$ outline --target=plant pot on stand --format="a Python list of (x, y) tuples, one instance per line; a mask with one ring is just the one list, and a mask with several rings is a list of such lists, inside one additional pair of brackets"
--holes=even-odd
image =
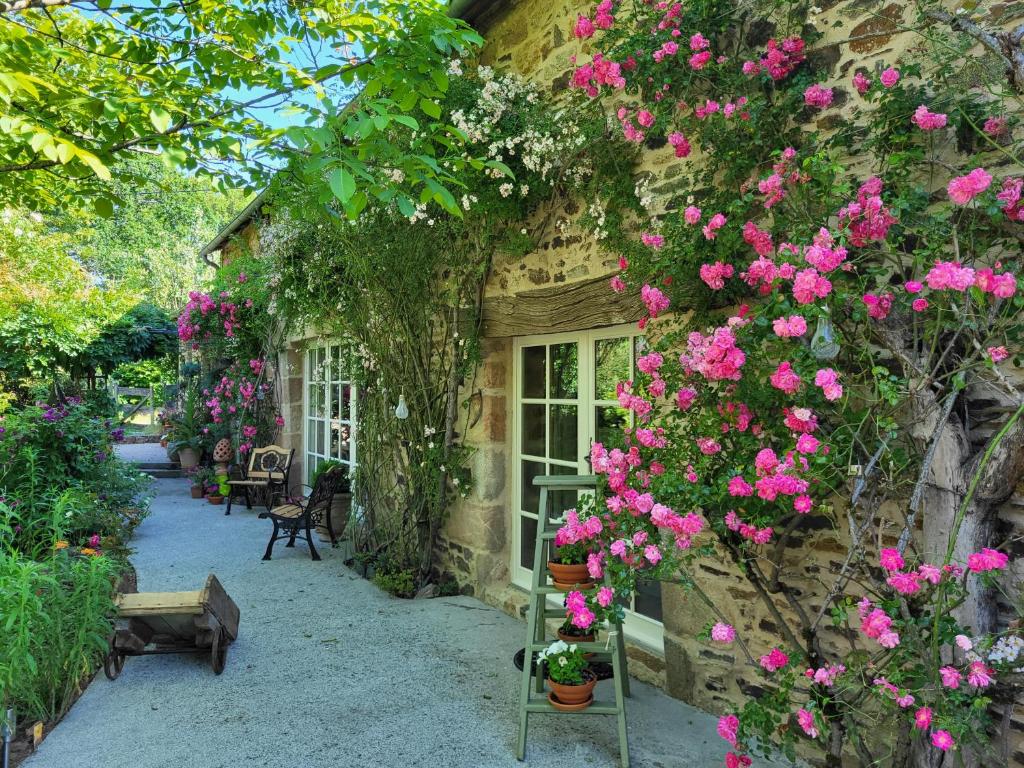
[(554, 586), (562, 591), (570, 591), (574, 589), (584, 590), (593, 588), (594, 582), (588, 571), (586, 564), (565, 564), (549, 560), (547, 566), (553, 577)]
[[(352, 493), (334, 493), (329, 513), (330, 517), (330, 524), (336, 540), (340, 540), (344, 533), (350, 515), (352, 500)], [(330, 541), (330, 532), (326, 525), (317, 525), (316, 531), (321, 541)]]
[(190, 447), (180, 447), (177, 451), (178, 460), (182, 469), (190, 469), (197, 466), (201, 455), (197, 449)]

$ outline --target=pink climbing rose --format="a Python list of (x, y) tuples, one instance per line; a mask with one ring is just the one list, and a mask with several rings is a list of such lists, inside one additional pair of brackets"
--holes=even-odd
[(982, 168), (975, 168), (967, 174), (953, 179), (947, 184), (947, 191), (952, 202), (958, 205), (965, 205), (991, 185), (992, 176)]
[(955, 742), (951, 735), (948, 731), (939, 729), (933, 732), (931, 737), (932, 745), (943, 751), (947, 751), (955, 747)]
[(947, 120), (947, 114), (930, 112), (925, 105), (919, 105), (911, 119), (913, 123), (923, 130), (928, 131), (934, 130), (945, 127)]
[(774, 672), (784, 667), (788, 664), (789, 660), (788, 656), (781, 650), (777, 648), (773, 648), (769, 653), (761, 656), (759, 662), (763, 669), (769, 672)]
[(734, 627), (723, 622), (718, 622), (711, 628), (710, 636), (713, 641), (725, 644), (731, 644), (736, 639), (736, 633)]
[(879, 78), (882, 84), (886, 88), (891, 88), (896, 85), (900, 78), (900, 70), (890, 67), (883, 71)]
[(798, 723), (803, 730), (809, 737), (814, 738), (818, 737), (818, 731), (814, 723), (814, 717), (812, 713), (806, 709), (802, 708), (797, 711), (797, 719)]
[(831, 105), (834, 97), (833, 90), (817, 83), (808, 87), (804, 93), (804, 104), (823, 109)]

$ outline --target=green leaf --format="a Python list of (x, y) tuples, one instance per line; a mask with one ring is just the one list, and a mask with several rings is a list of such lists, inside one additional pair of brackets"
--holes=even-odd
[(113, 214), (113, 205), (111, 199), (104, 197), (99, 197), (94, 200), (94, 209), (99, 216), (105, 219), (110, 218)]
[(424, 98), (421, 98), (419, 102), (420, 109), (426, 114), (432, 118), (439, 119), (441, 115), (441, 108), (437, 103)]
[(346, 168), (338, 167), (329, 175), (329, 184), (332, 192), (343, 204), (347, 204), (352, 198), (356, 188), (355, 178)]
[(151, 107), (149, 115), (150, 121), (157, 132), (162, 134), (166, 132), (170, 126), (172, 117), (169, 112), (158, 106)]

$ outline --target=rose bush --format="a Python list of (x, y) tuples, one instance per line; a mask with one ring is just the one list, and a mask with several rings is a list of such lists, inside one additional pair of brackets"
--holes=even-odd
[[(600, 503), (566, 525), (589, 536), (593, 577), (607, 575), (621, 597), (641, 578), (682, 578), (719, 617), (705, 639), (737, 647), (765, 691), (721, 719), (718, 732), (728, 744), (727, 766), (748, 765), (750, 752), (780, 749), (792, 756), (797, 740), (816, 746), (832, 766), (850, 749), (864, 764), (939, 765), (943, 754), (962, 749), (968, 761), (990, 759), (987, 706), (1019, 691), (1019, 636), (996, 618), (991, 598), (1008, 563), (991, 521), (1024, 469), (1023, 401), (1007, 361), (1019, 360), (1021, 177), (1011, 109), (1012, 83), (991, 78), (982, 90), (948, 86), (955, 61), (976, 43), (965, 33), (945, 28), (875, 77), (867, 67), (852, 67), (847, 84), (832, 86), (809, 62), (816, 37), (809, 12), (769, 19), (774, 36), (759, 41), (748, 18), (702, 4), (640, 3), (628, 7), (605, 0), (575, 24), (575, 36), (588, 40), (589, 60), (576, 59), (572, 84), (613, 111), (626, 141), (693, 160), (682, 177), (691, 197), (667, 211), (648, 198), (643, 236), (630, 242), (626, 230), (604, 240), (621, 264), (611, 290), (637, 285), (648, 314), (641, 322), (655, 344), (637, 363), (637, 377), (618, 386), (619, 404), (633, 414), (620, 446), (594, 445), (590, 462), (602, 479)], [(699, 586), (696, 565), (708, 555), (727, 556), (758, 595), (780, 633), (775, 648), (757, 648), (743, 640)], [(813, 518), (848, 531), (846, 556), (814, 603), (806, 599), (787, 556)], [(1004, 405), (1005, 419), (978, 449), (970, 445), (966, 419), (980, 390)], [(568, 619), (582, 629), (618, 610), (606, 590), (568, 595)], [(817, 121), (836, 106), (839, 91), (854, 101), (847, 120)], [(826, 643), (822, 630), (830, 624), (843, 630), (848, 648)], [(881, 723), (895, 730), (895, 751), (876, 735)], [(836, 497), (850, 495), (845, 522), (836, 513)], [(885, 520), (884, 502), (899, 505), (898, 519)], [(695, 315), (666, 315), (672, 308), (701, 310)], [(886, 534), (893, 546), (871, 547)]]

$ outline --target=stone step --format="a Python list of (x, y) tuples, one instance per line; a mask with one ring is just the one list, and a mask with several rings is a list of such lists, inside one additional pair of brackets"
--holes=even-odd
[(179, 469), (152, 469), (144, 469), (143, 472), (151, 477), (156, 479), (171, 478), (180, 478), (184, 476), (182, 471)]
[(133, 466), (141, 470), (159, 470), (180, 469), (180, 464), (176, 462), (166, 461), (159, 461), (157, 462), (132, 462)]

